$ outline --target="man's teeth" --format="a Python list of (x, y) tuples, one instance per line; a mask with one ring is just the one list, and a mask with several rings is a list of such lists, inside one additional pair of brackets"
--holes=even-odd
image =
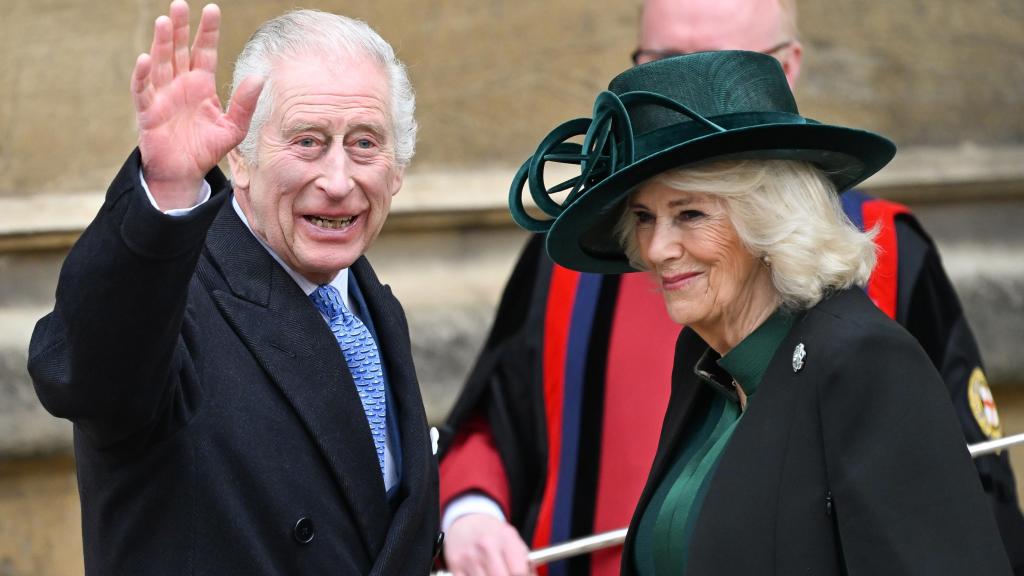
[(350, 225), (354, 219), (354, 216), (339, 219), (335, 219), (313, 216), (306, 217), (310, 222), (319, 227), (331, 229), (339, 229), (344, 228)]

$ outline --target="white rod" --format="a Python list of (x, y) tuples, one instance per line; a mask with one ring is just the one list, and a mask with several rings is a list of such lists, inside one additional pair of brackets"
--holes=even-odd
[(627, 528), (620, 529), (592, 535), (534, 551), (529, 553), (528, 558), (533, 566), (538, 566), (558, 560), (575, 556), (623, 544), (626, 538)]
[[(581, 555), (591, 552), (612, 547), (623, 544), (626, 538), (627, 528), (620, 529), (588, 536), (533, 551), (528, 554), (528, 559), (532, 567), (540, 566), (554, 561)], [(444, 571), (432, 572), (431, 576), (453, 576), (450, 572)]]
[(998, 439), (982, 442), (968, 446), (971, 457), (974, 458), (996, 452), (1013, 445), (1024, 443), (1024, 433), (1018, 434)]

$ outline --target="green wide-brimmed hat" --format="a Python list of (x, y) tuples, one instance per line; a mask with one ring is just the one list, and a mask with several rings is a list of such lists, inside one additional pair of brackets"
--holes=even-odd
[[(641, 182), (670, 169), (727, 159), (789, 159), (809, 162), (821, 169), (840, 192), (855, 186), (885, 166), (895, 154), (895, 145), (883, 136), (867, 131), (825, 124), (800, 116), (781, 65), (772, 57), (757, 52), (723, 51), (697, 53), (665, 59), (634, 67), (617, 76), (595, 100), (593, 118), (572, 119), (553, 130), (517, 173), (510, 191), (510, 209), (515, 222), (533, 232), (547, 232), (546, 249), (554, 262), (584, 272), (617, 273), (633, 270), (613, 233), (624, 199)], [(544, 169), (548, 161), (580, 165), (580, 175), (549, 187), (544, 183)], [(539, 220), (525, 212), (522, 192), (527, 184), (535, 204), (553, 219)], [(582, 144), (567, 141), (582, 136)]]

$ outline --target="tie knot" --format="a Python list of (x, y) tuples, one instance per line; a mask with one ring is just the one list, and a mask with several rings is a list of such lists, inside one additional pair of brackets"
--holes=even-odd
[(311, 299), (320, 312), (330, 319), (336, 318), (340, 316), (345, 316), (348, 311), (344, 304), (340, 293), (337, 288), (331, 285), (320, 285), (314, 292), (309, 295)]

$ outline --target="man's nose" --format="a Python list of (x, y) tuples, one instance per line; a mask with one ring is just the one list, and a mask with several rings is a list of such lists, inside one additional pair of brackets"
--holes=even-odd
[(321, 172), (317, 180), (317, 186), (329, 196), (342, 198), (352, 191), (355, 185), (352, 175), (352, 162), (343, 144), (337, 143), (330, 146), (323, 158), (321, 164)]

